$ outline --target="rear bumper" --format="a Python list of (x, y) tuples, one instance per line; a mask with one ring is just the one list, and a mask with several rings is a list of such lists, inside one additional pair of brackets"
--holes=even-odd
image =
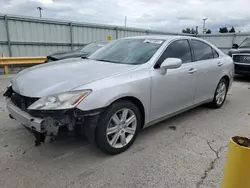
[(45, 132), (45, 130), (43, 126), (44, 123), (44, 119), (30, 116), (27, 112), (25, 112), (20, 109), (12, 102), (8, 99), (6, 105), (9, 112), (12, 117), (19, 122), (25, 126), (29, 128), (34, 131), (41, 133)]

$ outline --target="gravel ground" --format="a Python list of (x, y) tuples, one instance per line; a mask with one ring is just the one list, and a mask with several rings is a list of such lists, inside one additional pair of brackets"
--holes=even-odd
[[(216, 110), (212, 110), (205, 107), (199, 107), (190, 111), (143, 130), (132, 147), (122, 154), (115, 156), (109, 156), (102, 153), (97, 149), (88, 144), (84, 138), (80, 139), (76, 139), (71, 137), (64, 138), (50, 144), (43, 145), (35, 148), (33, 143), (34, 139), (30, 133), (14, 120), (9, 119), (5, 106), (4, 98), (0, 96), (0, 188), (46, 188), (50, 187), (57, 188), (72, 187), (70, 188), (95, 187), (120, 187), (133, 188), (138, 187), (161, 188), (165, 187), (174, 188), (215, 188), (220, 186), (221, 179), (226, 156), (228, 140), (232, 136), (238, 135), (245, 136), (249, 136), (250, 130), (249, 120), (250, 118), (250, 79), (237, 78), (229, 94), (225, 105), (220, 109)], [(10, 80), (11, 76), (0, 76), (0, 89), (3, 90)]]

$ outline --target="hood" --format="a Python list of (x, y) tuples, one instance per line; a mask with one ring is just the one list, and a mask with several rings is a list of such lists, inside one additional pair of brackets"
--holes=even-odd
[[(13, 90), (18, 93), (24, 96), (33, 97), (42, 97), (57, 93), (69, 91), (79, 86), (112, 76), (130, 71), (138, 67), (140, 65), (131, 65), (103, 62), (85, 59), (70, 59), (68, 60), (64, 60), (53, 62), (47, 64), (39, 65), (26, 69), (18, 74), (11, 82)], [(85, 89), (91, 89), (90, 87)]]
[(250, 48), (239, 48), (237, 49), (233, 49), (229, 50), (229, 55), (240, 53), (250, 53)]
[(74, 58), (87, 56), (90, 53), (78, 51), (72, 51), (70, 52), (61, 52), (52, 54), (48, 56), (47, 57), (47, 58), (55, 61), (57, 60), (69, 58)]

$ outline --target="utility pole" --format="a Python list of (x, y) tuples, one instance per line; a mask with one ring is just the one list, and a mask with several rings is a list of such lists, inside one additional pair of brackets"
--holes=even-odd
[(205, 18), (201, 20), (203, 20), (203, 34), (204, 34), (206, 30), (205, 27), (205, 21), (209, 18)]
[(37, 7), (38, 11), (39, 9), (40, 14), (40, 18), (42, 18), (42, 12), (43, 8), (41, 7)]
[(125, 16), (125, 28), (127, 25), (127, 16)]

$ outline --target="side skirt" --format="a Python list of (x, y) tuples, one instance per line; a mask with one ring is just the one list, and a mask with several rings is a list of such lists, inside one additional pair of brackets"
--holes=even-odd
[(178, 111), (172, 113), (165, 116), (149, 122), (144, 125), (144, 128), (148, 127), (155, 124), (170, 118), (177, 115), (189, 110), (202, 105), (203, 104), (205, 104), (210, 102), (214, 99), (210, 99), (205, 101), (204, 101), (191, 106)]

